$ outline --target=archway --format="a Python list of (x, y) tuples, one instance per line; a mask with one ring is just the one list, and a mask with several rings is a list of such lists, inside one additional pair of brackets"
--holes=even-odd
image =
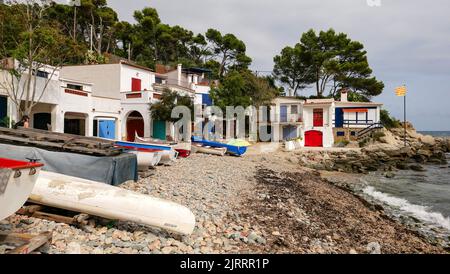
[(144, 120), (142, 115), (137, 111), (133, 111), (128, 115), (127, 120), (126, 127), (127, 137), (127, 141), (132, 142), (136, 141), (135, 140), (135, 134), (137, 133), (139, 136), (144, 137)]
[(86, 129), (87, 125), (86, 121), (87, 117), (87, 114), (81, 113), (70, 112), (66, 112), (64, 116), (64, 133), (77, 135), (86, 136)]

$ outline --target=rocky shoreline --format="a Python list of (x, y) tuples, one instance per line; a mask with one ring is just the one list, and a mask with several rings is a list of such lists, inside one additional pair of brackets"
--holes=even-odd
[(418, 134), (411, 126), (407, 131), (406, 148), (404, 145), (402, 129), (383, 130), (371, 143), (366, 144), (361, 148), (352, 149), (312, 151), (300, 151), (296, 153), (300, 164), (318, 170), (336, 171), (350, 173), (366, 173), (374, 171), (385, 171), (386, 177), (393, 177), (396, 170), (405, 170), (424, 171), (423, 164), (433, 164), (448, 165), (445, 154), (450, 152), (450, 138), (435, 138), (431, 136)]
[[(173, 235), (160, 230), (129, 223), (97, 220), (84, 227), (77, 227), (24, 216), (15, 215), (0, 222), (0, 231), (34, 233), (53, 231), (53, 241), (40, 249), (39, 253), (129, 254), (216, 253), (411, 253), (446, 253), (444, 249), (426, 242), (423, 237), (387, 217), (380, 208), (371, 206), (348, 191), (321, 178), (319, 173), (299, 165), (296, 153), (279, 152), (241, 157), (224, 157), (196, 154), (173, 165), (156, 169), (137, 182), (127, 183), (121, 187), (142, 193), (174, 201), (189, 207), (195, 215), (197, 223), (193, 234), (189, 236)], [(2, 246), (0, 253), (4, 253), (7, 247)]]

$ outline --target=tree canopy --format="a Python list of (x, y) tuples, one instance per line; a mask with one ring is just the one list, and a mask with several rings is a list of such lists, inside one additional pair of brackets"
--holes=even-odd
[(384, 84), (376, 79), (372, 74), (372, 70), (369, 65), (366, 52), (362, 43), (351, 40), (345, 33), (337, 33), (332, 29), (326, 31), (322, 31), (317, 34), (314, 30), (310, 30), (302, 35), (300, 42), (293, 47), (287, 47), (282, 50), (280, 54), (274, 57), (274, 76), (282, 83), (286, 85), (296, 93), (300, 90), (310, 86), (314, 85), (316, 89), (316, 96), (321, 97), (327, 95), (335, 97), (338, 96), (337, 91), (343, 88), (347, 88), (365, 100), (369, 100), (372, 96), (376, 96), (380, 94), (384, 88)]

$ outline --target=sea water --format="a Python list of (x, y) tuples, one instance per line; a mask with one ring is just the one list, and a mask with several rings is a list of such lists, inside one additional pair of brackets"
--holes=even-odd
[[(450, 246), (450, 154), (446, 154), (448, 164), (438, 165), (424, 165), (425, 172), (418, 172), (409, 170), (405, 171), (397, 171), (394, 178), (386, 178), (382, 172), (375, 172), (361, 178), (362, 186), (360, 190), (363, 195), (370, 200), (382, 204), (387, 211), (394, 217), (402, 220), (428, 235), (438, 239)], [(440, 136), (445, 136), (444, 132), (439, 132)], [(450, 136), (450, 132), (445, 133)]]

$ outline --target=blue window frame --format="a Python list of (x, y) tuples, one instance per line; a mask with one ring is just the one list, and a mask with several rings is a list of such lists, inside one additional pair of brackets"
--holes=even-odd
[(342, 137), (345, 136), (345, 132), (343, 131), (338, 131), (337, 134), (338, 137)]

